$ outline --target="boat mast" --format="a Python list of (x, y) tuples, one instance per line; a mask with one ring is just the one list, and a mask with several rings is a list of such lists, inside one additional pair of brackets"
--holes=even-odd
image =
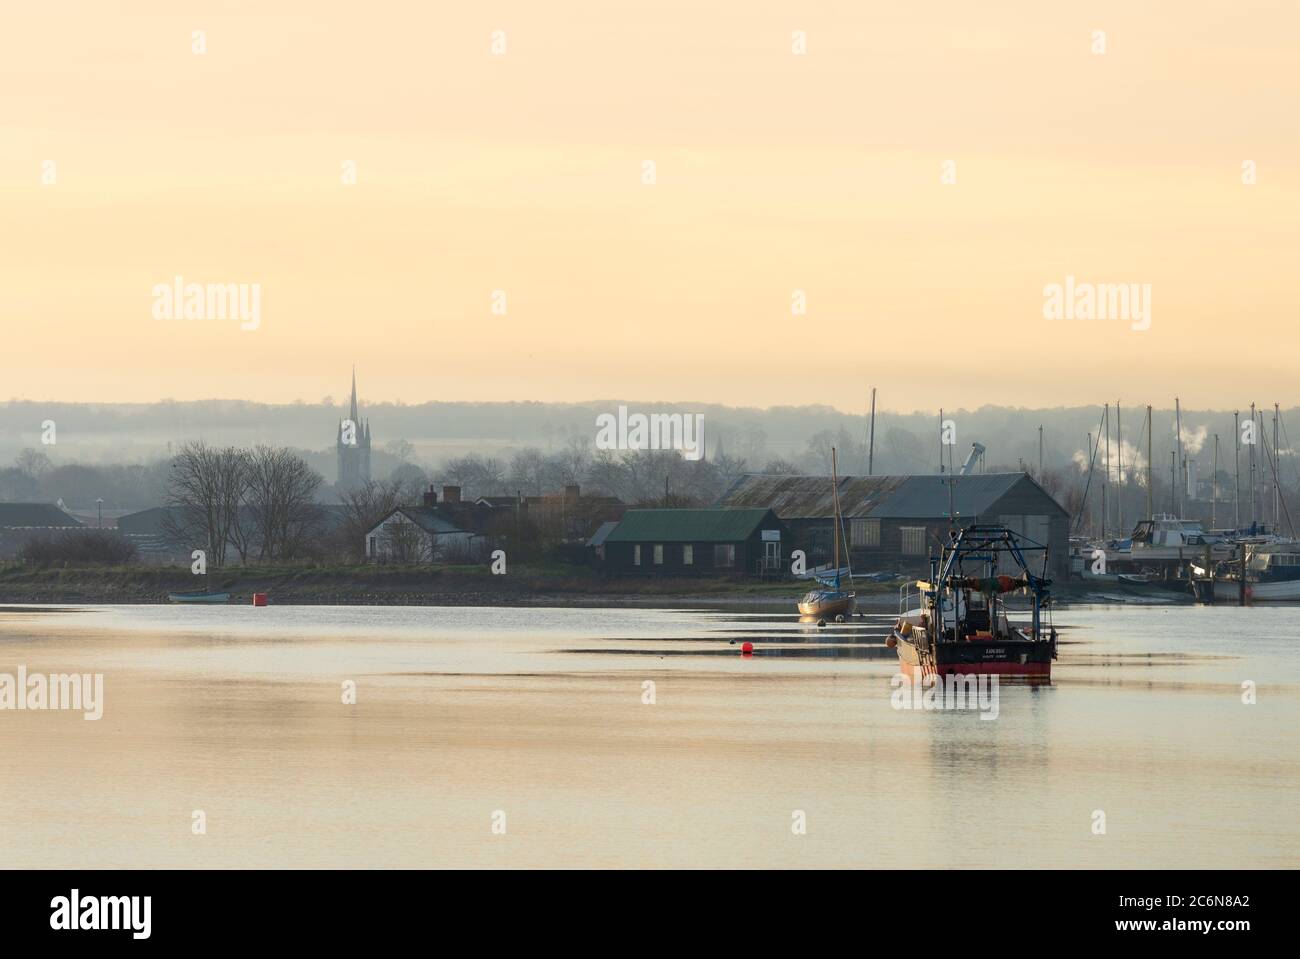
[(1107, 535), (1108, 523), (1108, 486), (1110, 475), (1110, 441), (1109, 418), (1109, 402), (1104, 405), (1103, 417), (1105, 436), (1105, 451), (1104, 470), (1101, 490), (1102, 536), (1103, 540)]
[(874, 435), (876, 404), (876, 388), (872, 386), (871, 393), (870, 418), (868, 448), (868, 457), (867, 472), (868, 476), (873, 475), (874, 451)]
[(1181, 519), (1182, 515), (1181, 500), (1178, 480), (1180, 471), (1185, 468), (1185, 461), (1183, 453), (1183, 446), (1181, 428), (1181, 420), (1180, 401), (1177, 396), (1175, 400), (1176, 408), (1176, 443), (1175, 466), (1174, 474), (1172, 478), (1173, 486), (1173, 504), (1175, 516)]
[(1044, 479), (1043, 472), (1043, 428), (1041, 423), (1038, 428), (1038, 476), (1037, 478), (1039, 483), (1043, 483)]
[(1278, 479), (1277, 460), (1279, 448), (1278, 416), (1279, 404), (1274, 402), (1272, 464), (1273, 479), (1274, 531), (1280, 531), (1280, 488)]
[(944, 466), (944, 453), (943, 430), (943, 423), (944, 413), (943, 408), (940, 408), (939, 415), (939, 474), (945, 473)]
[[(1093, 447), (1091, 430), (1087, 435), (1087, 449), (1089, 456), (1089, 462), (1088, 483), (1085, 489), (1085, 504), (1086, 500), (1087, 491), (1090, 487), (1093, 473), (1093, 465), (1095, 458), (1095, 451)], [(1096, 537), (1096, 530), (1095, 507), (1089, 510), (1090, 516), (1090, 530), (1092, 536)]]
[(1152, 417), (1152, 405), (1147, 405), (1148, 468), (1147, 473), (1147, 516), (1148, 520), (1154, 520), (1153, 507), (1153, 456)]
[[(1248, 453), (1248, 458), (1250, 489), (1250, 516), (1252, 527), (1257, 523), (1256, 506), (1257, 487), (1256, 474), (1256, 457), (1255, 448), (1257, 443), (1253, 442)], [(1253, 434), (1257, 427), (1255, 405), (1252, 401), (1250, 413), (1252, 430)]]
[(1214, 529), (1217, 525), (1217, 500), (1219, 493), (1218, 469), (1219, 457), (1219, 436), (1216, 432), (1214, 436), (1214, 446), (1212, 476), (1212, 496), (1211, 519), (1211, 528)]
[(1173, 509), (1175, 518), (1183, 517), (1178, 508), (1178, 450), (1169, 450), (1169, 508)]
[(832, 446), (832, 486), (834, 513), (834, 528), (833, 532), (834, 552), (834, 565), (837, 589), (840, 585), (839, 566), (839, 529), (840, 511), (838, 497), (837, 464), (837, 453), (836, 448)]
[(1118, 466), (1117, 481), (1118, 485), (1117, 502), (1117, 522), (1118, 534), (1121, 538), (1124, 534), (1123, 505), (1125, 482), (1123, 469), (1122, 420), (1120, 403), (1117, 399), (1116, 405), (1117, 427), (1117, 444)]
[(1241, 527), (1240, 466), (1240, 445), (1239, 412), (1234, 410), (1234, 529), (1239, 531)]

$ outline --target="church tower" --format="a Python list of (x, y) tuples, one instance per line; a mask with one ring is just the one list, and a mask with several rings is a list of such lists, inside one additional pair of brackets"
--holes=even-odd
[(371, 432), (368, 421), (363, 422), (359, 415), (355, 372), (353, 367), (349, 418), (340, 422), (336, 439), (338, 470), (337, 486), (341, 489), (355, 489), (370, 481)]

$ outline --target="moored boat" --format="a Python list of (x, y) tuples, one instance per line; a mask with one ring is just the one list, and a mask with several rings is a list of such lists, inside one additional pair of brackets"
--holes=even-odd
[(168, 601), (172, 603), (191, 604), (223, 604), (229, 601), (231, 595), (227, 592), (204, 590), (189, 591), (168, 592)]
[[(930, 580), (918, 582), (919, 605), (912, 607), (909, 587), (900, 591), (900, 615), (886, 642), (897, 649), (901, 670), (918, 680), (930, 676), (985, 674), (1027, 677), (1036, 682), (1050, 682), (1051, 664), (1057, 653), (1057, 632), (1042, 621), (1049, 602), (1049, 580), (1031, 571), (1024, 554), (1042, 552), (1044, 574), (1047, 568), (1047, 547), (1030, 541), (1001, 526), (972, 526), (958, 532), (937, 558), (932, 558)], [(1022, 589), (1030, 598), (1029, 623), (1012, 623), (1002, 596)], [(1014, 569), (1014, 574), (997, 574), (1000, 568)]]
[[(813, 575), (820, 587), (807, 592), (797, 603), (797, 608), (801, 616), (821, 620), (848, 617), (853, 613), (856, 603), (856, 593), (851, 589), (844, 589), (840, 564), (839, 549), (842, 520), (838, 496), (837, 451), (832, 447), (832, 494), (834, 514), (833, 549), (833, 573)], [(852, 584), (851, 562), (848, 568), (849, 583)]]
[(1240, 548), (1246, 552), (1244, 565), (1240, 558), (1217, 564), (1213, 576), (1208, 576), (1203, 568), (1196, 568), (1195, 587), (1198, 599), (1204, 602), (1239, 604), (1243, 599), (1248, 603), (1269, 602), (1300, 602), (1300, 542), (1281, 540), (1253, 545), (1243, 543)]

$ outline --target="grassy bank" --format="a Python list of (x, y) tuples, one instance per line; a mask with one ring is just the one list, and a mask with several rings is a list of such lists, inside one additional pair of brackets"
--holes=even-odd
[[(486, 567), (344, 566), (249, 566), (213, 571), (207, 581), (191, 574), (188, 567), (107, 566), (72, 568), (37, 568), (11, 563), (0, 564), (0, 603), (166, 603), (168, 592), (210, 587), (231, 593), (231, 603), (250, 603), (253, 592), (266, 592), (276, 604), (435, 605), (659, 604), (671, 600), (774, 602), (792, 601), (806, 586), (791, 582), (765, 582), (704, 578), (607, 578), (590, 569), (561, 565), (512, 565), (506, 575), (492, 575)], [(858, 584), (858, 595), (896, 595), (896, 587), (888, 584)]]

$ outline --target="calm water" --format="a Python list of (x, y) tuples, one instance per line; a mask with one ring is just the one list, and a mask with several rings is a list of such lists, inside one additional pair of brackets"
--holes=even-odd
[[(1211, 867), (1294, 866), (1300, 856), (1300, 609), (1078, 607), (1056, 611), (1064, 642), (1051, 689), (1001, 685), (996, 721), (972, 711), (897, 710), (890, 705), (894, 655), (882, 646), (883, 614), (820, 630), (773, 614), (641, 610), (147, 606), (0, 610), (0, 672), (101, 672), (105, 678), (105, 716), (93, 723), (74, 712), (0, 711), (0, 859), (6, 867), (471, 866), (780, 866)], [(207, 835), (191, 834), (193, 810), (206, 814)], [(1241, 703), (1245, 680), (1257, 682), (1257, 705)], [(340, 702), (347, 680), (356, 682), (357, 704)], [(1095, 810), (1106, 814), (1106, 835), (1093, 835)], [(654, 682), (655, 704), (642, 704), (645, 680)], [(792, 833), (795, 810), (806, 819), (806, 835)], [(505, 813), (505, 834), (491, 831), (495, 812)], [(738, 653), (747, 638), (758, 648), (751, 658)]]

